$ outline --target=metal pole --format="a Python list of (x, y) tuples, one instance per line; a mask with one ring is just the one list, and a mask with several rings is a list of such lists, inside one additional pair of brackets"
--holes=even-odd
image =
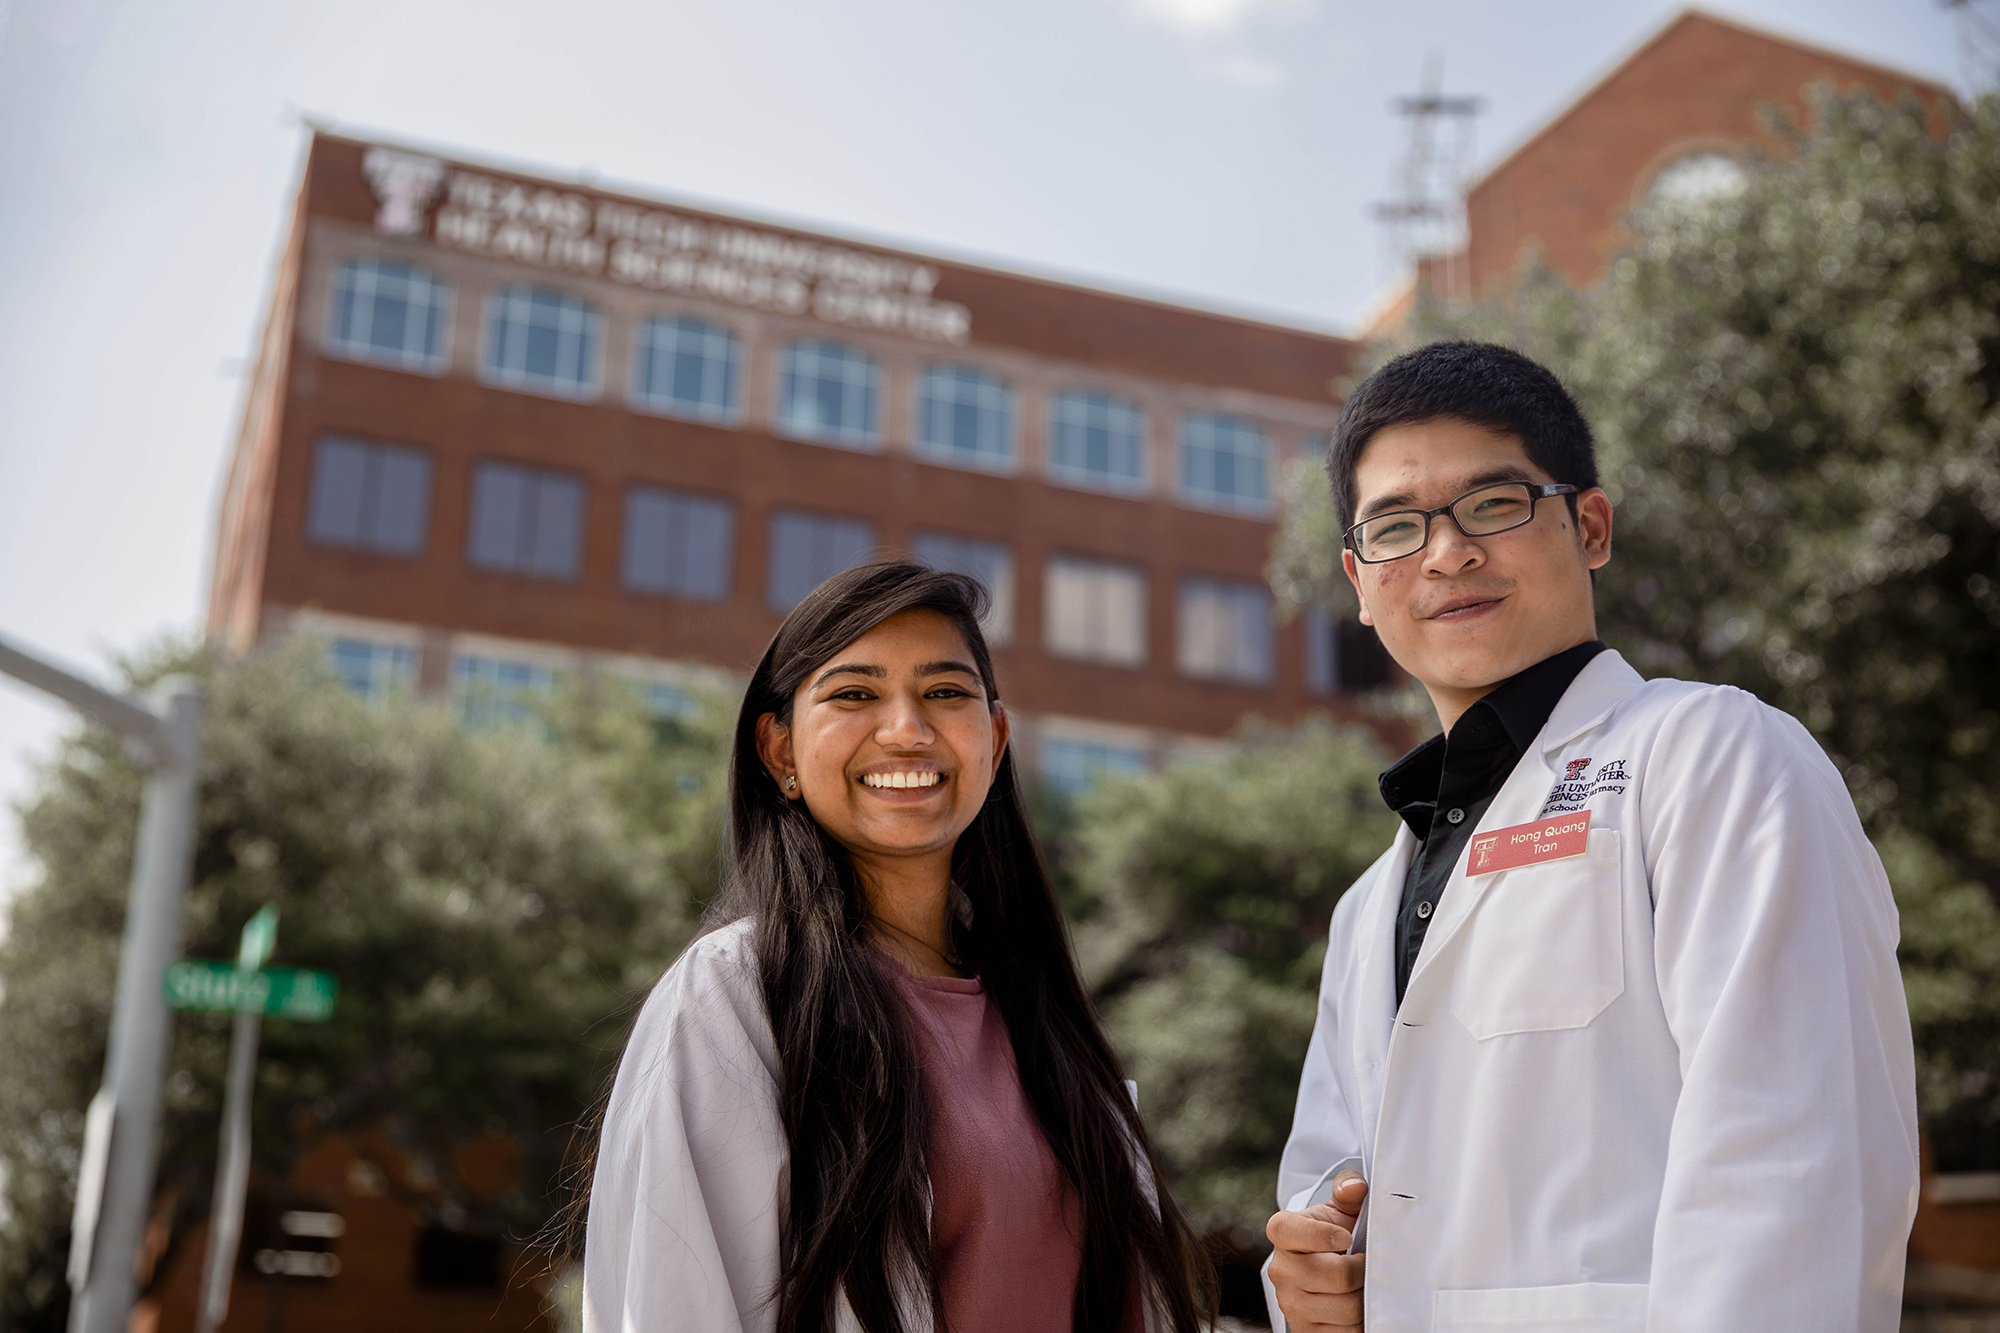
[[(71, 1276), (76, 1289), (69, 1325), (70, 1333), (126, 1333), (137, 1290), (136, 1265), (152, 1199), (168, 1021), (162, 991), (165, 971), (178, 953), (181, 910), (190, 873), (196, 806), (201, 698), (197, 681), (179, 676), (162, 682), (156, 691), (162, 716), (157, 736), (139, 738), (155, 750), (143, 800), (104, 1078), (112, 1107), (103, 1194), (92, 1235), (76, 1237)], [(86, 1217), (86, 1200), (79, 1199), (78, 1217)], [(53, 691), (88, 707), (71, 692)], [(112, 725), (129, 720), (97, 715)]]
[(196, 1333), (214, 1333), (228, 1313), (232, 1272), (239, 1249), (250, 1160), (250, 1111), (261, 1019), (259, 1012), (245, 1010), (235, 1015), (224, 1117), (222, 1150), (218, 1161)]

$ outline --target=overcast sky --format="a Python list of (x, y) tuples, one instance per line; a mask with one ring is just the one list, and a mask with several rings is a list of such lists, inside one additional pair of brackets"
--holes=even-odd
[[(1484, 95), (1476, 158), (1488, 163), (1542, 123), (1680, 8), (1663, 0), (1013, 0), (1005, 5), (922, 0), (570, 3), (232, 0), (0, 0), (0, 631), (101, 673), (116, 656), (200, 625), (216, 495), (299, 166), (306, 119), (600, 183), (1105, 285), (1347, 330), (1395, 275), (1368, 206), (1389, 193), (1405, 130), (1388, 103), (1417, 84), (1427, 55), (1442, 58), (1446, 90)], [(1952, 23), (1936, 0), (1720, 0), (1714, 12), (1950, 83), (1962, 76)], [(67, 719), (19, 686), (0, 680), (0, 889), (28, 875), (11, 810)]]

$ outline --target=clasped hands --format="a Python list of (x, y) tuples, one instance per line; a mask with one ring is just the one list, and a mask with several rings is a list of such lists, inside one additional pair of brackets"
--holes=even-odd
[(1358, 1173), (1344, 1171), (1336, 1180), (1330, 1201), (1298, 1212), (1282, 1211), (1271, 1216), (1266, 1232), (1275, 1249), (1268, 1273), (1291, 1333), (1314, 1333), (1318, 1330), (1357, 1330), (1363, 1328), (1363, 1289), (1366, 1255), (1348, 1253), (1368, 1185)]

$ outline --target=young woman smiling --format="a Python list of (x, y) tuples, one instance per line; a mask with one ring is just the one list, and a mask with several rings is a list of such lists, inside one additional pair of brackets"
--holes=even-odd
[(894, 561), (855, 569), (825, 582), (787, 617), (751, 678), (737, 725), (732, 763), (731, 859), (725, 892), (712, 926), (667, 972), (637, 1018), (605, 1113), (588, 1211), (583, 1321), (590, 1330), (847, 1330), (972, 1333), (1062, 1329), (1191, 1333), (1205, 1322), (1214, 1282), (1182, 1213), (1156, 1183), (1148, 1138), (1079, 978), (1050, 881), (1026, 819), (988, 650), (978, 624), (985, 594), (967, 577)]

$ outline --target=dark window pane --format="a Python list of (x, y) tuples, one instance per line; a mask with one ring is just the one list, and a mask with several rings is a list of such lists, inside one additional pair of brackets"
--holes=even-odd
[(469, 1235), (431, 1226), (419, 1232), (416, 1277), (419, 1285), (468, 1288), (497, 1289), (501, 1281), (500, 1244), (497, 1237)]
[(522, 562), (523, 531), (527, 498), (527, 479), (524, 470), (501, 464), (482, 464), (475, 471), (473, 491), (473, 511), (468, 552), (469, 561), (476, 566), (506, 570), (516, 569)]
[(727, 599), (733, 522), (731, 507), (725, 502), (707, 499), (693, 499), (688, 502), (686, 564), (682, 588), (688, 596), (720, 601)]
[(663, 493), (635, 487), (627, 493), (626, 502), (622, 578), (627, 587), (642, 591), (671, 592), (668, 572), (672, 503)]
[(553, 578), (574, 578), (579, 571), (583, 501), (583, 485), (573, 478), (552, 474), (540, 474), (530, 492), (532, 503), (530, 534), (524, 566), (526, 572)]
[(420, 554), (425, 544), (431, 469), (429, 458), (420, 451), (383, 446), (376, 451), (376, 465), (371, 492), (373, 512), (370, 516), (369, 543), (379, 549), (410, 555)]
[(782, 511), (773, 517), (770, 567), (766, 593), (773, 610), (787, 611), (827, 578), (868, 559), (876, 546), (872, 527), (863, 522), (818, 515)]
[(321, 440), (316, 447), (307, 533), (316, 540), (343, 545), (360, 545), (362, 540), (368, 447), (356, 442), (329, 438)]

